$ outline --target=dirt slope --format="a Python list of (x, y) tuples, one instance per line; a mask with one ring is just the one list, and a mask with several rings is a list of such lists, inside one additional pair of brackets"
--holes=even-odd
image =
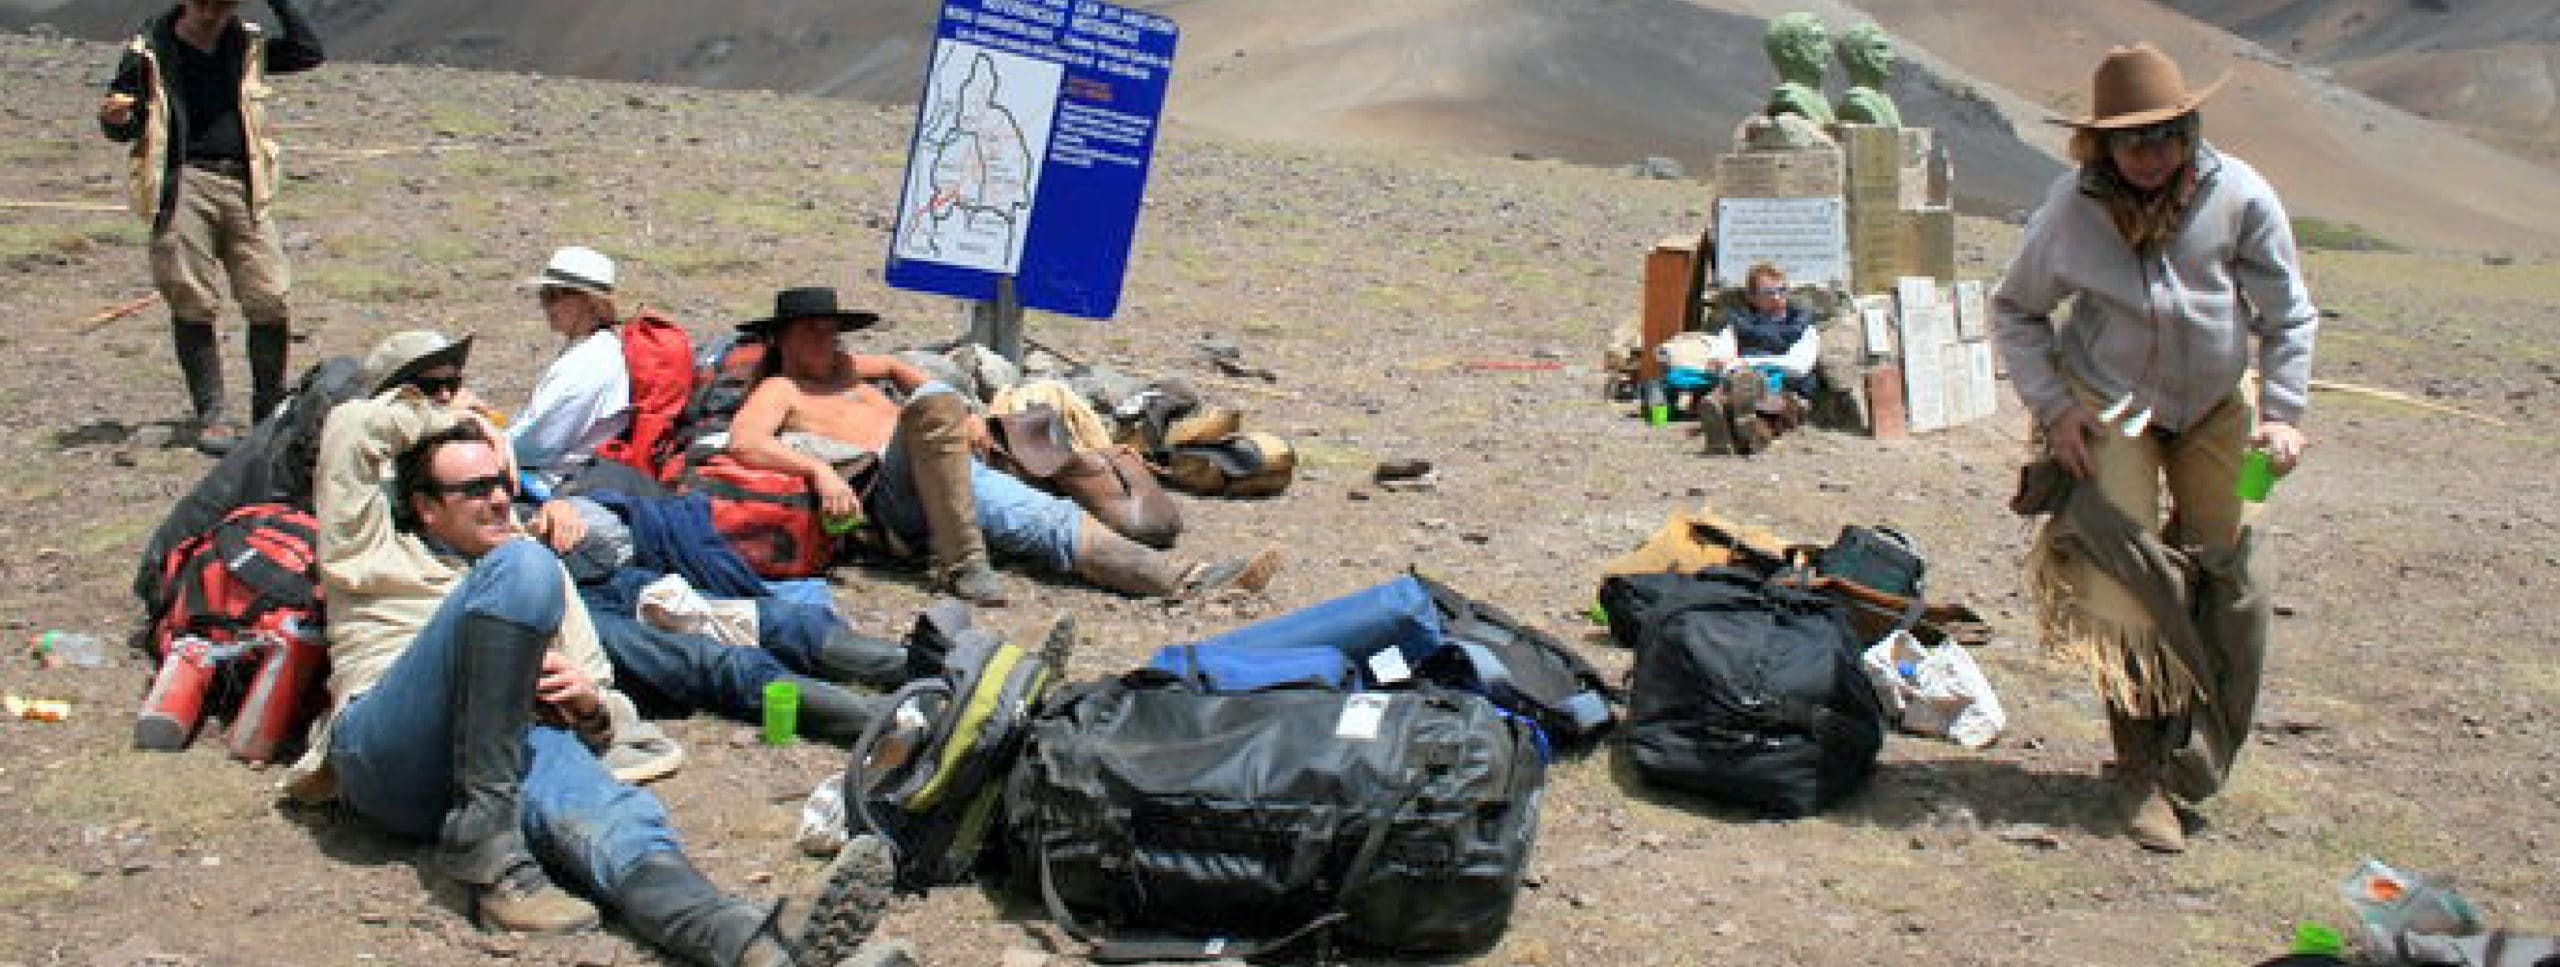
[(2171, 5), (2250, 38), (2278, 54), (2326, 67), (2343, 83), (2412, 112), (2458, 125), (2471, 135), (2547, 164), (2560, 160), (2560, 63), (2560, 23), (2549, 4), (2532, 0), (2484, 0), (2456, 3), (2445, 0), (2243, 0), (2239, 2), (2172, 1)]
[[(2274, 954), (2298, 919), (2340, 920), (2333, 882), (2363, 854), (2452, 874), (2490, 918), (2525, 929), (2560, 930), (2560, 667), (2539, 602), (2560, 594), (2559, 338), (2524, 321), (2560, 313), (2560, 265), (2417, 256), (2313, 256), (2324, 376), (2396, 387), (2505, 422), (2492, 426), (2325, 392), (2314, 402), (2312, 462), (2264, 510), (2281, 617), (2260, 735), (2188, 857), (2147, 857), (2108, 835), (2103, 730), (2079, 673), (2035, 650), (2014, 587), (2025, 528), (1998, 508), (2022, 442), (2016, 410), (1960, 431), (1893, 443), (1808, 431), (1762, 459), (1699, 458), (1683, 427), (1650, 429), (1600, 397), (1586, 359), (1637, 303), (1638, 265), (1655, 238), (1696, 228), (1698, 189), (1571, 166), (1232, 141), (1177, 126), (1162, 140), (1121, 317), (1105, 325), (1034, 315), (1033, 337), (1120, 368), (1185, 375), (1301, 446), (1303, 476), (1286, 496), (1263, 502), (1184, 501), (1186, 551), (1206, 554), (1277, 541), (1293, 561), (1269, 595), (1163, 607), (1012, 573), (1017, 602), (987, 620), (1019, 635), (1072, 611), (1090, 635), (1073, 668), (1080, 677), (1124, 669), (1150, 650), (1370, 585), (1414, 564), (1568, 637), (1612, 671), (1628, 659), (1580, 621), (1598, 563), (1700, 501), (1810, 541), (1854, 520), (1900, 523), (1930, 548), (1935, 586), (1989, 614), (2003, 640), (1979, 653), (2013, 715), (2009, 737), (1986, 753), (1897, 737), (1872, 788), (1826, 816), (1775, 824), (1646, 787), (1614, 750), (1554, 768), (1530, 885), (1500, 946), (1460, 961), (1493, 964), (2248, 964)], [(841, 101), (348, 64), (278, 85), (292, 172), (280, 201), (312, 360), (417, 324), (479, 332), (471, 376), (492, 400), (519, 401), (555, 344), (513, 283), (555, 245), (583, 241), (623, 257), (627, 290), (708, 334), (765, 308), (774, 287), (831, 281), (894, 322), (860, 343), (877, 349), (956, 332), (958, 306), (877, 285), (909, 117)], [(337, 812), (280, 807), (262, 775), (202, 747), (177, 757), (126, 750), (141, 664), (49, 671), (0, 653), (0, 691), (72, 700), (69, 723), (0, 722), (0, 964), (643, 964), (657, 961), (621, 932), (537, 942), (476, 934), (413, 844), (384, 838)], [(0, 629), (124, 629), (132, 549), (205, 462), (156, 442), (184, 402), (156, 312), (82, 332), (76, 320), (145, 291), (141, 232), (115, 211), (0, 207), (0, 308), (14, 365), (0, 374)], [(713, 880), (764, 897), (816, 870), (786, 847), (797, 799), (838, 761), (830, 749), (755, 747), (740, 726), (699, 716), (669, 724), (691, 753), (684, 771), (655, 787)], [(116, 206), (123, 164), (84, 119), (110, 47), (0, 36), (0, 71), (17, 85), (1, 110), (0, 199)], [(937, 965), (987, 965), (1046, 936), (1034, 903), (960, 888), (897, 904), (888, 925)], [(910, 571), (844, 569), (836, 597), (871, 630), (894, 631), (923, 599)], [(1386, 456), (1435, 460), (1438, 492), (1382, 493), (1367, 475)], [(1223, 380), (1192, 349), (1204, 333), (1231, 340), (1276, 382)], [(1980, 278), (2009, 257), (2010, 230), (1968, 219), (1963, 271)], [(1467, 363), (1544, 358), (1558, 371), (1477, 370)]]
[(1985, 0), (1956, 7), (1924, 0), (1869, 0), (1859, 5), (1894, 32), (1972, 69), (2058, 116), (2085, 111), (2089, 71), (2108, 46), (2147, 38), (2175, 55), (2192, 82), (2201, 84), (2229, 69), (2234, 78), (2205, 110), (2207, 136), (2267, 171), (2293, 212), (2351, 221), (2406, 243), (2468, 249), (2551, 250), (2560, 240), (2537, 213), (2560, 202), (2560, 178), (2548, 169), (2479, 143), (2274, 58), (2257, 45), (2163, 7), (2131, 3), (2081, 5), (2070, 18), (2050, 17), (2051, 5), (2025, 0)]

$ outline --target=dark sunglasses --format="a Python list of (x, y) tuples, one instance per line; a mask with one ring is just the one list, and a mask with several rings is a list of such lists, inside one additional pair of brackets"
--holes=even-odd
[(1762, 296), (1784, 296), (1788, 290), (1783, 287), (1755, 287), (1751, 289), (1752, 294)]
[(495, 493), (503, 492), (512, 498), (515, 493), (512, 480), (502, 473), (468, 479), (450, 484), (440, 483), (431, 479), (421, 482), (419, 491), (432, 497), (449, 495), (471, 500), (483, 500)]
[(430, 397), (457, 393), (463, 385), (463, 376), (413, 376), (406, 382)]
[(2133, 148), (2183, 138), (2187, 134), (2188, 126), (2183, 119), (2175, 119), (2141, 127), (2109, 131), (2107, 135), (2108, 142), (2112, 147)]

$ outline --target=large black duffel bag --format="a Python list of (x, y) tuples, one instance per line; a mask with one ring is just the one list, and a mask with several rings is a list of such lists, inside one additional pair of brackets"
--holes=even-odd
[(1310, 688), (1207, 695), (1151, 670), (1076, 687), (1051, 698), (1009, 780), (1005, 809), (1015, 877), (1038, 886), (1053, 918), (1085, 939), (1106, 939), (1092, 954), (1095, 961), (1254, 956), (1317, 935), (1393, 952), (1427, 953), (1478, 949), (1495, 941), (1508, 920), (1534, 839), (1544, 772), (1529, 726), (1475, 695), (1426, 687), (1420, 691), (1348, 693)]
[(1742, 569), (1715, 568), (1695, 574), (1642, 574), (1613, 577), (1603, 584), (1602, 603), (1610, 617), (1613, 635), (1636, 651), (1627, 727), (1632, 756), (1640, 774), (1652, 781), (1782, 816), (1807, 815), (1861, 787), (1872, 772), (1884, 738), (1881, 703), (1857, 665), (1859, 644), (1840, 603), (1827, 595)]

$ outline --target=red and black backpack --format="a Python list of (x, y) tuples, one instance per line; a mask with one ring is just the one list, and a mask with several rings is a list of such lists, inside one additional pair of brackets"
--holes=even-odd
[(162, 569), (163, 600), (155, 603), (150, 647), (155, 656), (165, 655), (170, 640), (192, 634), (217, 642), (236, 642), (280, 629), (289, 616), (311, 626), (320, 623), (323, 592), (316, 552), (318, 523), (314, 515), (286, 504), (263, 503), (243, 506), (229, 513), (213, 528), (179, 543), (165, 558)]
[(663, 478), (675, 433), (694, 394), (696, 377), (693, 343), (685, 328), (665, 316), (643, 308), (622, 321), (619, 334), (630, 387), (631, 422), (623, 434), (599, 446), (598, 456), (628, 464), (651, 476)]

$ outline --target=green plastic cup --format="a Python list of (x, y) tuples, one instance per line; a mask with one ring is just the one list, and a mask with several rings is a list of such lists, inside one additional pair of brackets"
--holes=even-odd
[(2263, 450), (2253, 449), (2246, 454), (2235, 487), (2236, 497), (2251, 503), (2262, 503), (2272, 490), (2276, 480), (2269, 455)]
[(839, 537), (850, 532), (863, 523), (864, 517), (857, 511), (838, 516), (827, 516), (822, 519), (822, 526), (828, 534)]
[(2345, 940), (2339, 931), (2323, 923), (2315, 921), (2305, 921), (2297, 924), (2291, 953), (2299, 955), (2327, 956), (2336, 957), (2345, 953)]
[(762, 739), (768, 745), (787, 745), (795, 740), (800, 695), (797, 682), (787, 679), (775, 679), (764, 686), (762, 708)]

